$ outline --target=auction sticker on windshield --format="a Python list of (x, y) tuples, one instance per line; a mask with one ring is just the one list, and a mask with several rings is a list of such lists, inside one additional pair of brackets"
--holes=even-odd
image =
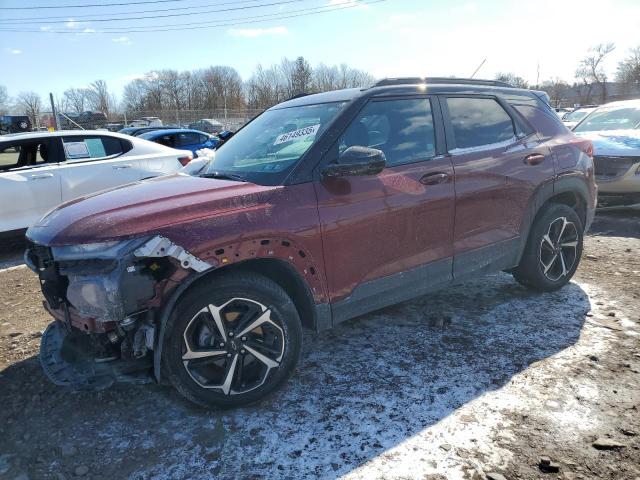
[(306, 127), (282, 134), (278, 136), (275, 140), (274, 145), (278, 145), (284, 143), (295, 140), (302, 139), (315, 135), (320, 127), (320, 123), (315, 125)]

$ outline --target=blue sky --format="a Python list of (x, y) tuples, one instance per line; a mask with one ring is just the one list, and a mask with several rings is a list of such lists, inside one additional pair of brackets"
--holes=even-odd
[[(541, 80), (556, 76), (572, 82), (576, 64), (589, 47), (601, 42), (616, 42), (617, 48), (606, 63), (612, 77), (617, 63), (631, 47), (640, 45), (640, 2), (636, 0), (540, 0), (536, 1), (476, 0), (394, 0), (305, 17), (273, 19), (265, 22), (201, 29), (182, 28), (172, 31), (137, 33), (106, 32), (104, 28), (128, 28), (207, 21), (231, 23), (231, 19), (276, 13), (286, 14), (299, 9), (366, 2), (371, 0), (294, 0), (290, 3), (246, 10), (204, 14), (175, 18), (110, 23), (84, 22), (80, 15), (90, 19), (117, 12), (207, 5), (204, 10), (279, 2), (275, 0), (242, 1), (234, 4), (228, 0), (181, 0), (173, 3), (102, 8), (44, 9), (25, 11), (0, 10), (0, 20), (22, 17), (36, 23), (18, 26), (39, 31), (31, 33), (0, 32), (0, 85), (5, 85), (12, 96), (24, 90), (59, 94), (69, 87), (81, 87), (96, 79), (104, 79), (119, 97), (124, 83), (153, 69), (171, 68), (180, 70), (202, 68), (217, 64), (235, 67), (246, 80), (258, 63), (265, 65), (278, 62), (281, 58), (302, 55), (313, 65), (319, 63), (334, 64), (345, 63), (369, 71), (378, 77), (412, 75), (446, 75), (469, 76), (483, 59), (488, 59), (477, 77), (492, 78), (498, 71), (511, 71), (535, 83), (539, 63)], [(108, 2), (104, 0), (62, 0), (58, 2), (11, 0), (0, 0), (0, 7), (14, 7)], [(46, 16), (60, 16), (60, 24), (38, 19)], [(60, 30), (70, 33), (55, 33), (51, 30)]]

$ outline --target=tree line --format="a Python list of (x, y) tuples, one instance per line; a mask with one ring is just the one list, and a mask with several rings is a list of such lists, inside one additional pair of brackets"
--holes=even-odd
[[(280, 63), (269, 66), (258, 65), (246, 82), (231, 66), (213, 66), (203, 69), (181, 72), (171, 69), (152, 71), (126, 84), (119, 102), (104, 80), (96, 80), (84, 88), (70, 87), (55, 99), (58, 112), (78, 113), (89, 110), (103, 112), (107, 114), (147, 111), (153, 112), (190, 110), (265, 109), (296, 95), (354, 87), (365, 87), (374, 83), (375, 79), (370, 73), (353, 68), (345, 64), (329, 66), (321, 63), (313, 68), (303, 56), (292, 60), (284, 57)], [(557, 77), (549, 79), (538, 85), (531, 85), (524, 79), (512, 73), (500, 73), (495, 77), (517, 87), (542, 89), (548, 93), (554, 107), (566, 102), (570, 91), (577, 92), (578, 103), (605, 103), (608, 97), (605, 64), (615, 45), (610, 43), (593, 46), (577, 65), (573, 85)], [(28, 115), (34, 124), (43, 111), (49, 110), (38, 93), (31, 91), (20, 92), (14, 99), (9, 96), (6, 88), (0, 85), (0, 114), (11, 111)], [(615, 78), (628, 93), (640, 88), (640, 46), (631, 49), (617, 67)]]
[[(542, 82), (540, 85), (531, 85), (524, 79), (512, 73), (498, 73), (495, 78), (521, 88), (531, 88), (545, 91), (549, 94), (552, 105), (557, 106), (566, 102), (572, 90), (575, 98), (579, 104), (606, 103), (609, 96), (608, 87), (608, 80), (605, 68), (606, 59), (616, 48), (614, 43), (597, 44), (590, 48), (587, 53), (578, 63), (574, 76), (575, 80), (572, 85), (562, 79), (556, 77)], [(626, 57), (618, 63), (614, 79), (621, 85), (623, 93), (632, 94), (640, 89), (640, 45), (629, 50)]]

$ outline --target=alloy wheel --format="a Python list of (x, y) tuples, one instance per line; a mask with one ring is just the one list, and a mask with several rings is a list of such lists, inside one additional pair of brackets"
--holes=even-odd
[(579, 242), (578, 230), (573, 222), (568, 221), (566, 217), (559, 217), (550, 223), (547, 233), (543, 236), (540, 244), (539, 259), (545, 276), (550, 280), (555, 282), (572, 271), (578, 255), (578, 240)]
[(182, 361), (185, 369), (192, 379), (202, 388), (220, 390), (226, 395), (244, 394), (257, 388), (264, 384), (271, 371), (279, 367), (284, 355), (285, 344), (284, 333), (272, 311), (263, 304), (250, 299), (235, 297), (219, 305), (209, 304), (198, 312), (189, 322), (183, 334)]

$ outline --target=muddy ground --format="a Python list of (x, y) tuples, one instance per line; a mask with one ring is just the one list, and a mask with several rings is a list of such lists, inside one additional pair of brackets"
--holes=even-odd
[(41, 333), (50, 320), (41, 306), (37, 278), (20, 264), (18, 250), (0, 255), (0, 334), (0, 478), (185, 479), (233, 478), (466, 479), (551, 479), (640, 479), (640, 215), (628, 213), (600, 215), (585, 245), (583, 261), (573, 282), (557, 293), (538, 294), (527, 291), (503, 273), (358, 318), (324, 334), (306, 333), (303, 361), (287, 387), (258, 406), (223, 412), (202, 410), (187, 403), (169, 387), (153, 385), (120, 385), (101, 392), (70, 392), (47, 383), (36, 360)]

